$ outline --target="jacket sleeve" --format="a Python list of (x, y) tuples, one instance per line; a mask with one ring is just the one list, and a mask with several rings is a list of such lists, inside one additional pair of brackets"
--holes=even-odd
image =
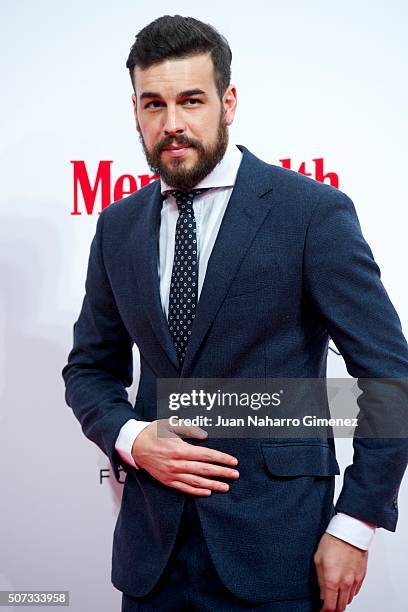
[[(375, 415), (383, 424), (385, 419), (403, 418), (408, 423), (407, 381), (408, 377), (408, 349), (397, 314), (380, 279), (380, 271), (363, 236), (353, 203), (344, 193), (333, 189), (325, 191), (316, 206), (311, 218), (306, 237), (304, 256), (304, 284), (307, 300), (318, 310), (324, 325), (344, 358), (348, 373), (358, 379), (358, 385), (362, 392), (357, 400), (363, 420), (368, 423)], [(408, 458), (408, 440), (402, 437), (381, 436), (381, 425), (379, 435), (353, 436), (353, 463), (345, 469), (344, 481), (335, 510), (395, 532), (398, 517), (397, 496)]]
[(97, 445), (109, 457), (116, 480), (120, 482), (120, 467), (126, 471), (133, 469), (122, 461), (115, 447), (115, 443), (121, 428), (127, 420), (135, 418), (135, 413), (128, 399), (126, 388), (131, 385), (133, 376), (132, 341), (125, 327), (118, 311), (103, 261), (102, 244), (103, 235), (104, 211), (98, 219), (96, 232), (91, 245), (85, 287), (85, 294), (79, 316), (73, 328), (73, 347), (69, 354), (67, 363), (61, 372), (66, 386), (65, 398), (81, 425), (84, 434)]

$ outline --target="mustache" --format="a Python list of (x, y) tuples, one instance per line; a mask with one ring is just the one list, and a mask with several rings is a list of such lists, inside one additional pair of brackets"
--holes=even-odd
[(188, 145), (192, 147), (196, 147), (195, 143), (185, 136), (180, 135), (175, 137), (166, 137), (156, 145), (156, 150), (161, 151), (165, 147), (179, 144), (180, 145)]

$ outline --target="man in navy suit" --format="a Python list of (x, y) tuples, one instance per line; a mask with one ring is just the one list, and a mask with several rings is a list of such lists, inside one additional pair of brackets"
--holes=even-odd
[[(334, 339), (353, 378), (407, 378), (408, 353), (400, 322), (380, 279), (380, 272), (363, 237), (352, 201), (342, 192), (294, 172), (261, 161), (244, 146), (231, 144), (227, 135), (237, 107), (237, 89), (230, 81), (231, 52), (227, 42), (213, 27), (191, 18), (165, 16), (152, 22), (138, 34), (127, 61), (134, 89), (132, 96), (136, 125), (149, 166), (161, 179), (102, 211), (90, 251), (84, 302), (74, 329), (74, 344), (63, 372), (67, 399), (87, 436), (109, 457), (116, 479), (124, 468), (126, 479), (113, 542), (112, 583), (123, 592), (122, 610), (269, 610), (273, 612), (310, 612), (318, 609), (342, 611), (359, 591), (366, 572), (367, 551), (376, 526), (395, 532), (397, 520), (397, 494), (408, 459), (405, 439), (354, 439), (354, 463), (347, 468), (338, 502), (333, 508), (334, 476), (339, 473), (333, 439), (262, 440), (250, 439), (209, 440), (202, 428), (176, 428), (174, 437), (159, 437), (157, 417), (157, 380), (167, 378), (325, 378), (329, 335)], [(132, 344), (140, 350), (141, 374), (135, 406), (129, 403), (126, 388), (132, 384)], [(270, 101), (256, 97), (255, 109), (270, 114)], [(360, 407), (369, 401), (363, 392)], [(393, 387), (386, 397), (393, 400)]]

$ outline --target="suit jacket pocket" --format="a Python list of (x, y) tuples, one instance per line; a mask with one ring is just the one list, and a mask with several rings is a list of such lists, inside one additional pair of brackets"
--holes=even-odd
[(270, 475), (277, 478), (288, 478), (307, 476), (333, 476), (341, 473), (334, 453), (328, 444), (310, 441), (301, 442), (281, 443), (277, 442), (269, 443), (262, 443), (262, 451), (266, 467)]

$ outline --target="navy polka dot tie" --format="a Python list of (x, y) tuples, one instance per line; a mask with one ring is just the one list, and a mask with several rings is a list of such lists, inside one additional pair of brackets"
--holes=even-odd
[(193, 207), (194, 196), (200, 193), (206, 189), (198, 189), (188, 192), (184, 192), (175, 190), (171, 192), (174, 196), (178, 205), (179, 215), (176, 225), (175, 238), (175, 248), (169, 296), (168, 322), (171, 335), (178, 354), (180, 365), (184, 362), (187, 344), (190, 336), (198, 298), (198, 254), (196, 228), (196, 224)]

